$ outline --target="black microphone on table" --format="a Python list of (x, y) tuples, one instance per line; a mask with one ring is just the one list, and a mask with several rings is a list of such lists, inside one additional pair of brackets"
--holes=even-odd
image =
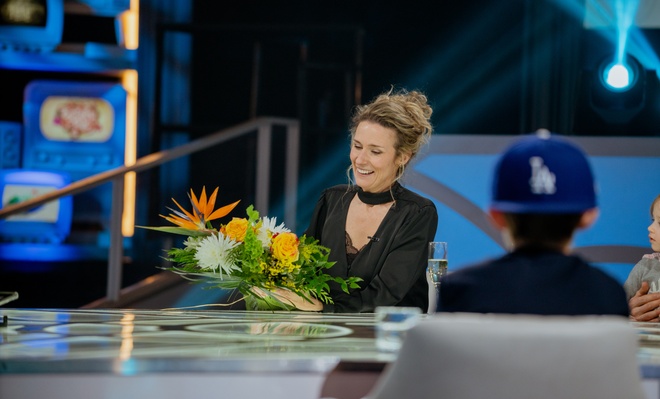
[(379, 242), (380, 240), (380, 238), (371, 236), (366, 237), (371, 241), (374, 242)]

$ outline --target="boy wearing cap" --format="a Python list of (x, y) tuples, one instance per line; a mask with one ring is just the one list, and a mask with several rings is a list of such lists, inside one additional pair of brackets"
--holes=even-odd
[(629, 309), (622, 285), (602, 271), (589, 265), (580, 257), (569, 254), (574, 232), (591, 226), (598, 216), (593, 175), (586, 156), (576, 145), (541, 130), (537, 135), (530, 135), (518, 140), (505, 151), (496, 164), (492, 189), (492, 200), (489, 212), (496, 227), (502, 231), (505, 241), (511, 244), (512, 251), (502, 257), (458, 270), (442, 277), (437, 310), (447, 312), (461, 312), (560, 315), (620, 315), (628, 318)]

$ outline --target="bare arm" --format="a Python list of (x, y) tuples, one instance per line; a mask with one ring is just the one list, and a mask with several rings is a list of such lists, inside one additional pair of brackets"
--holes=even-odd
[(636, 293), (629, 301), (630, 316), (633, 321), (644, 322), (660, 322), (660, 293), (654, 293), (648, 294), (649, 286), (648, 282), (642, 282), (640, 289)]
[[(311, 302), (308, 301), (291, 291), (279, 288), (270, 291), (270, 294), (278, 300), (287, 305), (292, 306), (299, 310), (306, 311), (323, 311), (323, 304), (317, 299), (310, 296)], [(252, 291), (262, 297), (263, 297), (269, 294), (260, 289), (257, 288)]]

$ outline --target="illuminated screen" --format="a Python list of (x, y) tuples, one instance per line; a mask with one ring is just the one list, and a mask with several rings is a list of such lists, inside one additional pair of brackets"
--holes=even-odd
[(45, 27), (47, 22), (48, 12), (48, 5), (46, 0), (0, 0), (0, 25), (13, 25), (34, 26)]
[(62, 41), (64, 22), (64, 0), (0, 0), (0, 50), (39, 52), (53, 51)]
[(126, 92), (119, 83), (36, 80), (29, 83), (25, 90), (23, 164), (25, 168), (49, 171), (66, 171), (76, 180), (116, 167), (124, 165)]
[[(7, 184), (2, 195), (2, 203), (3, 207), (15, 204), (29, 200), (57, 189), (57, 187), (53, 186), (25, 185), (13, 185)], [(26, 212), (9, 216), (6, 220), (11, 221), (39, 221), (52, 223), (56, 221), (59, 211), (59, 201), (53, 201)]]
[[(72, 220), (72, 196), (66, 196), (20, 213), (11, 215), (4, 219), (0, 219), (0, 241), (4, 242), (25, 243), (61, 243), (65, 241), (70, 232)], [(61, 188), (69, 184), (72, 180), (67, 174), (17, 169), (0, 171), (0, 196), (3, 208), (11, 205), (18, 204)]]
[(40, 128), (43, 135), (50, 140), (59, 141), (106, 142), (110, 137), (114, 128), (114, 109), (109, 102), (101, 98), (52, 96), (48, 96), (42, 105), (40, 112)]

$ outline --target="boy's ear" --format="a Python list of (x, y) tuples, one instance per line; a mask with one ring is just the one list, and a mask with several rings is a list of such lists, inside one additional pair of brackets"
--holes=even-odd
[(491, 209), (489, 209), (489, 214), (491, 218), (494, 223), (495, 227), (501, 230), (505, 229), (507, 226), (507, 222), (503, 212), (497, 210)]
[(599, 212), (598, 208), (591, 208), (583, 213), (581, 217), (580, 221), (577, 228), (584, 229), (588, 228), (595, 223), (598, 218), (599, 214)]

